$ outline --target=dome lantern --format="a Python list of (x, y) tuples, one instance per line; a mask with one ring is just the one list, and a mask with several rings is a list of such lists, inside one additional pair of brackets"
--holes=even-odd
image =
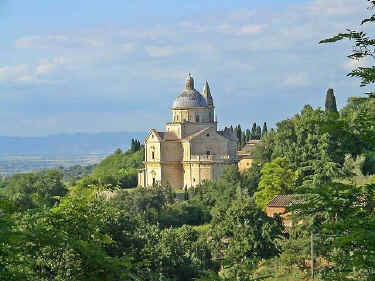
[(194, 90), (194, 80), (190, 73), (188, 73), (188, 75), (185, 81), (185, 89)]

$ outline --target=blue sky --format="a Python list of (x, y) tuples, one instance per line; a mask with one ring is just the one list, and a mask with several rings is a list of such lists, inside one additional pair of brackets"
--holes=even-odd
[(339, 105), (343, 105), (348, 97), (361, 94), (364, 90), (359, 88), (359, 81), (344, 76), (355, 65), (346, 58), (352, 48), (349, 42), (335, 45), (318, 45), (319, 40), (350, 28), (356, 28), (366, 11), (367, 0), (245, 1), (171, 1), (84, 1), (0, 0), (0, 27), (2, 34), (0, 53), (0, 135), (36, 136), (62, 133), (112, 131), (145, 131), (150, 128), (163, 129), (170, 116), (169, 108), (183, 86), (186, 73), (191, 72), (195, 78), (197, 90), (201, 90), (204, 79), (210, 82), (220, 126), (239, 123), (250, 128), (252, 122), (267, 122), (272, 125), (281, 120), (292, 116), (308, 103), (314, 106), (323, 106), (326, 88), (334, 87)]

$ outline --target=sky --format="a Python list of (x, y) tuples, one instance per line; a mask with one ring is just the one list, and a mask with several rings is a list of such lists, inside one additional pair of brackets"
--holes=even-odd
[(128, 1), (72, 0), (57, 1), (37, 0), (0, 0), (0, 121), (0, 135), (15, 136), (40, 136), (64, 133), (118, 131), (146, 131), (151, 128), (162, 130), (171, 117), (170, 108), (174, 99), (184, 87), (184, 80), (188, 72), (192, 73), (197, 91), (202, 90), (204, 80), (208, 80), (214, 100), (219, 127), (237, 124), (250, 128), (253, 122), (261, 123), (266, 122), (271, 126), (284, 119), (291, 117), (302, 109), (305, 104), (324, 108), (325, 91), (329, 88), (334, 88), (339, 108), (345, 104), (348, 97), (361, 95), (367, 89), (359, 88), (360, 81), (345, 76), (355, 66), (372, 62), (353, 62), (348, 59), (352, 46), (350, 42), (342, 42), (334, 44), (319, 44), (319, 41), (350, 28), (357, 29), (362, 18), (369, 14), (366, 0), (238, 0), (234, 1), (192, 0), (188, 1), (172, 0), (155, 1), (147, 0)]

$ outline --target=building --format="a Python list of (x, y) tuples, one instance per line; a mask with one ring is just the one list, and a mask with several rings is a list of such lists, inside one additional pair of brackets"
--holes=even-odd
[(238, 169), (241, 173), (248, 169), (252, 166), (256, 147), (263, 144), (262, 140), (249, 140), (242, 149), (237, 152), (238, 158)]
[(273, 198), (267, 205), (266, 208), (266, 212), (267, 216), (272, 217), (276, 216), (275, 215), (275, 214), (279, 214), (281, 218), (286, 231), (288, 232), (289, 230), (293, 225), (291, 214), (291, 213), (287, 212), (287, 208), (291, 206), (302, 202), (301, 196), (299, 195), (291, 194), (287, 194), (285, 195), (278, 195)]
[(201, 95), (194, 87), (194, 78), (189, 74), (186, 79), (185, 84), (185, 89), (176, 97), (171, 108), (172, 118), (171, 122), (167, 123), (165, 132), (159, 132), (152, 128), (145, 139), (145, 157), (144, 168), (138, 171), (138, 186), (146, 187), (156, 184), (168, 184), (174, 188), (189, 188), (197, 185), (201, 183), (205, 180), (213, 180), (218, 178), (222, 173), (223, 168), (228, 165), (237, 163), (237, 139), (230, 131), (218, 131), (214, 111), (214, 103), (207, 80), (204, 84), (203, 90)]

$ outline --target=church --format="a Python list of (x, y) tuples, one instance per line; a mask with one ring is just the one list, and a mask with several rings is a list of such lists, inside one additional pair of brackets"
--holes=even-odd
[(145, 139), (145, 155), (144, 168), (138, 170), (138, 186), (145, 187), (152, 186), (156, 184), (167, 185), (167, 184), (173, 188), (190, 188), (200, 184), (206, 180), (214, 180), (220, 177), (225, 166), (237, 163), (237, 139), (230, 130), (218, 131), (215, 116), (214, 103), (207, 80), (204, 84), (202, 94), (197, 91), (194, 86), (194, 79), (189, 73), (185, 82), (185, 87), (182, 91), (175, 99), (171, 108), (172, 121), (168, 123), (167, 122), (165, 132), (160, 132), (152, 128)]

